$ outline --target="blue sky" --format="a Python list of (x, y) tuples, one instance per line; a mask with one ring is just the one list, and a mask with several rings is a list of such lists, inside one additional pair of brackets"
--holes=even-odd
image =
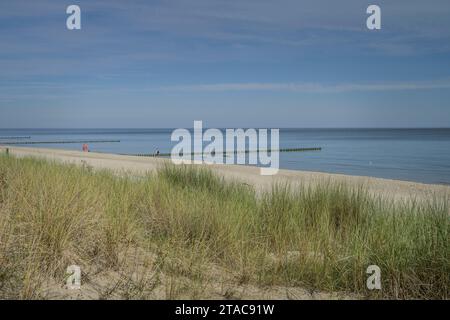
[[(348, 0), (243, 0), (127, 1), (1, 0), (0, 5), (0, 128), (37, 128), (130, 127), (139, 128), (192, 126), (194, 120), (203, 120), (207, 127), (450, 127), (450, 2), (446, 0), (423, 1), (413, 0), (382, 1)], [(382, 30), (372, 32), (366, 28), (366, 9), (369, 4), (378, 4), (382, 10)], [(70, 31), (66, 29), (66, 7), (71, 4), (80, 5), (82, 12), (82, 30)]]

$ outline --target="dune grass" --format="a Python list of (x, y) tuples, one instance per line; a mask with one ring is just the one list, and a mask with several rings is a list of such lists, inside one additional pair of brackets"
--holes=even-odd
[[(205, 297), (205, 287), (215, 283), (233, 282), (261, 287), (280, 286), (290, 287), (297, 286), (313, 291), (344, 292), (364, 298), (391, 298), (448, 299), (450, 271), (449, 254), (449, 216), (448, 199), (433, 198), (428, 201), (398, 203), (370, 196), (363, 187), (355, 188), (340, 184), (324, 183), (316, 187), (303, 187), (292, 189), (287, 185), (274, 185), (271, 191), (260, 194), (247, 185), (225, 181), (208, 170), (200, 167), (166, 166), (154, 174), (143, 177), (128, 175), (117, 176), (107, 171), (93, 171), (88, 168), (57, 164), (34, 159), (18, 159), (3, 154), (0, 158), (0, 298), (47, 298), (45, 288), (50, 282), (63, 287), (66, 267), (73, 264), (81, 265), (87, 277), (94, 277), (96, 270), (110, 270), (120, 275), (113, 284), (106, 281), (100, 298), (118, 297), (123, 298), (178, 298), (181, 291), (190, 298)], [(377, 264), (382, 270), (382, 290), (369, 291), (366, 286), (366, 267)], [(180, 278), (189, 280), (188, 284), (180, 282)]]

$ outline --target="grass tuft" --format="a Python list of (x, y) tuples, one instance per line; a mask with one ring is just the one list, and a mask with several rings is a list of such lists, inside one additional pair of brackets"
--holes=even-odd
[[(449, 299), (449, 199), (431, 198), (427, 201), (400, 203), (374, 197), (361, 187), (355, 188), (341, 184), (324, 183), (314, 187), (300, 187), (293, 189), (288, 185), (274, 185), (270, 191), (258, 195), (250, 186), (234, 182), (228, 182), (202, 167), (166, 165), (155, 174), (138, 178), (126, 175), (119, 177), (105, 171), (98, 172), (81, 167), (52, 163), (39, 160), (0, 156), (0, 298), (48, 298), (48, 283), (64, 284), (65, 270), (71, 264), (80, 264), (88, 279), (94, 279), (99, 272), (117, 274), (116, 279), (106, 281), (99, 297), (140, 298), (210, 298), (207, 288), (224, 283), (238, 285), (301, 287), (313, 291), (344, 292), (370, 298), (392, 298)], [(366, 287), (366, 268), (374, 263), (382, 269), (382, 291), (369, 291)], [(128, 252), (139, 252), (131, 259)]]

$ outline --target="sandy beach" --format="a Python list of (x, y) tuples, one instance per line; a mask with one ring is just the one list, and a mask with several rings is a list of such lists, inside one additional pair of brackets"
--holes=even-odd
[[(256, 190), (262, 191), (270, 189), (274, 183), (287, 183), (294, 187), (300, 184), (308, 186), (327, 181), (347, 184), (353, 186), (364, 186), (374, 195), (396, 200), (431, 199), (435, 196), (450, 197), (450, 186), (426, 184), (414, 182), (385, 179), (361, 176), (354, 176), (316, 172), (286, 170), (280, 169), (277, 175), (271, 176), (261, 176), (259, 168), (251, 166), (231, 165), (204, 165), (226, 179), (235, 180), (254, 186)], [(141, 175), (152, 172), (169, 160), (161, 158), (141, 157), (100, 153), (90, 152), (90, 153), (68, 150), (20, 147), (8, 147), (10, 154), (19, 157), (36, 157), (59, 162), (90, 166), (95, 169), (108, 169), (118, 173), (126, 171), (137, 175)], [(0, 151), (5, 153), (6, 147), (0, 146)]]
[[(11, 156), (0, 156), (0, 269), (9, 270), (7, 286), (0, 290), (0, 298), (22, 296), (33, 299), (280, 299), (447, 298), (448, 207), (445, 203), (450, 197), (450, 186), (313, 172), (282, 170), (275, 176), (262, 176), (258, 167), (231, 165), (198, 165), (210, 168), (215, 175), (206, 171), (165, 165), (171, 159), (52, 149), (14, 147), (7, 150)], [(365, 272), (368, 265), (376, 265), (383, 269), (384, 290), (380, 292), (367, 291)], [(66, 281), (66, 266), (78, 266), (82, 272), (82, 286), (77, 290), (71, 290)], [(299, 193), (291, 194), (283, 189), (271, 189), (275, 183), (288, 184)], [(336, 182), (368, 191), (372, 196), (335, 186)], [(257, 192), (241, 184), (225, 183), (218, 177), (252, 186)], [(28, 292), (27, 279), (39, 279)], [(22, 271), (38, 265), (29, 278)], [(50, 162), (24, 161), (25, 158), (44, 159)], [(113, 174), (97, 174), (96, 170), (111, 170)], [(52, 163), (70, 164), (89, 169), (56, 165)], [(147, 179), (141, 179), (144, 175), (158, 172)], [(6, 147), (0, 147), (0, 154), (6, 154)], [(415, 280), (409, 281), (397, 282), (398, 278)], [(423, 282), (431, 289), (423, 291)]]

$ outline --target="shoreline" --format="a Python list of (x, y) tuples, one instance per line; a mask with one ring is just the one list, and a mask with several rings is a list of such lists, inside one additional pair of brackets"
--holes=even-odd
[[(299, 185), (313, 186), (322, 182), (344, 183), (355, 187), (362, 186), (367, 187), (371, 194), (396, 200), (408, 200), (417, 199), (424, 200), (439, 196), (450, 198), (450, 186), (442, 184), (428, 184), (417, 182), (362, 176), (306, 171), (282, 169), (274, 176), (260, 176), (259, 167), (244, 165), (212, 164), (201, 164), (227, 180), (236, 180), (254, 186), (257, 191), (270, 190), (273, 184), (286, 183), (294, 188)], [(119, 173), (124, 171), (134, 174), (141, 175), (155, 171), (170, 160), (166, 158), (158, 158), (90, 152), (89, 153), (78, 151), (58, 149), (0, 146), (0, 152), (4, 152), (8, 148), (11, 155), (19, 157), (36, 157), (59, 162), (80, 165), (87, 165), (95, 169), (107, 169)]]

